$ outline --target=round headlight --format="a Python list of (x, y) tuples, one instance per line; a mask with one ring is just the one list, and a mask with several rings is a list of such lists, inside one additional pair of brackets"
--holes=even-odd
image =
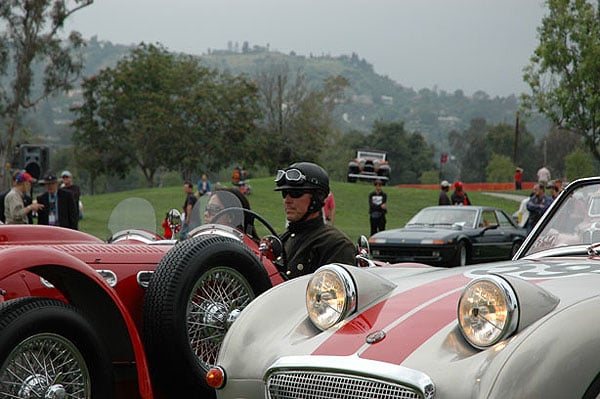
[(356, 288), (353, 280), (350, 275), (343, 267), (335, 265), (328, 265), (322, 267), (315, 272), (309, 281), (306, 292), (306, 305), (309, 318), (316, 327), (322, 330), (326, 330), (339, 322), (355, 311), (356, 305)]
[(516, 330), (518, 319), (518, 304), (516, 295), (513, 289), (507, 281), (497, 276), (492, 275), (474, 280), (466, 287), (460, 298), (458, 305), (458, 321), (461, 332), (467, 341), (475, 347), (481, 349), (491, 346), (508, 337)]

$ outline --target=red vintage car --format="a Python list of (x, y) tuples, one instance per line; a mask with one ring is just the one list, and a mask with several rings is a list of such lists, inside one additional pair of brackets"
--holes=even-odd
[[(209, 397), (213, 391), (208, 389), (203, 377), (208, 367), (214, 364), (224, 334), (243, 308), (260, 293), (284, 280), (273, 260), (278, 247), (275, 232), (262, 243), (246, 227), (258, 220), (270, 227), (259, 215), (231, 203), (213, 217), (210, 224), (200, 224), (189, 233), (190, 239), (177, 243), (144, 229), (125, 229), (117, 232), (106, 242), (85, 233), (56, 227), (32, 225), (0, 225), (0, 357), (0, 398), (156, 398)], [(202, 220), (208, 213), (205, 202), (194, 210), (195, 219)], [(124, 221), (126, 217), (115, 217), (115, 221)]]

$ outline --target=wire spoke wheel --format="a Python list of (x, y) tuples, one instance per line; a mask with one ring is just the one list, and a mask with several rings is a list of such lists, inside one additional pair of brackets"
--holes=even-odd
[(40, 333), (29, 337), (18, 344), (9, 354), (0, 369), (0, 398), (40, 398), (52, 399), (75, 398), (91, 398), (91, 383), (90, 374), (83, 356), (74, 344), (64, 337), (56, 334), (48, 333)]
[(211, 269), (202, 275), (192, 290), (188, 304), (187, 325), (189, 340), (192, 350), (207, 369), (216, 363), (218, 354), (225, 335), (232, 323), (236, 320), (240, 313), (255, 297), (252, 288), (242, 274), (232, 268), (224, 267), (217, 267)]

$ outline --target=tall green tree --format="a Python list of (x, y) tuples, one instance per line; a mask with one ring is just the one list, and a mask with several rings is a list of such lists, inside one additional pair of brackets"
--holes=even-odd
[(344, 88), (348, 86), (348, 80), (340, 76), (326, 77), (319, 87), (311, 87), (306, 81), (306, 77), (302, 71), (290, 72), (288, 64), (270, 64), (258, 73), (255, 80), (258, 86), (259, 102), (263, 116), (260, 126), (261, 134), (246, 145), (255, 155), (254, 160), (265, 165), (270, 170), (275, 170), (292, 162), (301, 160), (319, 162), (321, 154), (331, 136), (336, 134), (336, 128), (333, 119), (333, 112), (337, 101), (342, 98)]
[(419, 132), (407, 133), (402, 122), (376, 122), (372, 132), (365, 139), (362, 147), (368, 149), (387, 151), (387, 158), (390, 164), (391, 172), (390, 183), (394, 184), (401, 183), (418, 183), (423, 172), (433, 169), (433, 148)]
[[(1, 0), (0, 5), (0, 25), (3, 29), (0, 33), (0, 80), (10, 80), (9, 85), (0, 84), (0, 118), (4, 120), (0, 137), (0, 165), (6, 165), (12, 152), (13, 144), (23, 112), (34, 107), (42, 100), (55, 93), (70, 89), (78, 76), (82, 68), (82, 62), (77, 55), (77, 51), (84, 43), (78, 32), (71, 32), (66, 41), (59, 36), (67, 18), (77, 11), (92, 4), (94, 0), (42, 0), (34, 1), (12, 0)], [(6, 180), (6, 168), (0, 167), (0, 185), (4, 187)], [(36, 76), (33, 69), (37, 62), (43, 65), (43, 72)]]
[(585, 139), (587, 147), (596, 159), (600, 159), (598, 147), (600, 140), (600, 3), (596, 1), (576, 0), (545, 0), (548, 12), (538, 29), (540, 42), (531, 58), (530, 63), (525, 69), (524, 79), (531, 88), (531, 93), (523, 95), (523, 104), (525, 108), (539, 111), (553, 121), (558, 127), (574, 131)]
[(490, 154), (486, 141), (486, 137), (488, 130), (488, 126), (485, 120), (480, 118), (471, 120), (469, 128), (462, 132), (454, 131), (450, 132), (449, 137), (451, 152), (455, 157), (457, 162), (461, 165), (458, 179), (468, 182), (480, 182), (485, 181), (485, 168), (488, 163)]
[(489, 162), (485, 169), (487, 180), (485, 181), (494, 182), (508, 182), (513, 181), (514, 172), (515, 166), (512, 161), (510, 157), (503, 155), (496, 154), (492, 154)]
[(242, 144), (246, 136), (254, 130), (254, 122), (259, 115), (255, 97), (256, 90), (253, 84), (242, 78), (219, 73), (201, 66), (195, 58), (188, 56), (177, 56), (168, 52), (162, 46), (141, 44), (126, 58), (118, 63), (114, 69), (106, 69), (84, 82), (84, 101), (82, 105), (74, 109), (78, 116), (73, 124), (75, 128), (73, 139), (76, 146), (76, 156), (81, 167), (99, 174), (124, 176), (133, 168), (139, 168), (144, 174), (148, 188), (153, 186), (155, 173), (161, 168), (181, 171), (186, 180), (193, 174), (205, 170), (216, 170), (236, 160), (243, 152)]

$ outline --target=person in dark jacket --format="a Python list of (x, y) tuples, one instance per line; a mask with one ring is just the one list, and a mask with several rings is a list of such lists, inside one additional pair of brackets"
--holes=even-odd
[(449, 200), (448, 194), (450, 186), (449, 182), (445, 180), (443, 180), (440, 185), (441, 189), (439, 195), (438, 205), (451, 205), (450, 198)]
[(287, 259), (286, 264), (287, 268), (286, 275), (290, 278), (312, 273), (323, 265), (336, 262), (352, 265), (356, 264), (355, 256), (356, 250), (351, 240), (342, 232), (333, 226), (325, 224), (322, 212), (324, 202), (330, 190), (328, 176), (324, 169), (314, 163), (304, 162), (299, 162), (291, 165), (284, 170), (279, 170), (275, 179), (276, 186), (275, 191), (281, 191), (288, 227), (281, 237)]
[(452, 205), (471, 205), (470, 199), (469, 199), (467, 194), (464, 190), (464, 188), (462, 182), (458, 181), (457, 180), (454, 184), (455, 189), (452, 195), (451, 194), (451, 199)]
[(380, 231), (384, 231), (386, 226), (387, 200), (387, 194), (382, 189), (382, 181), (378, 179), (374, 183), (375, 190), (369, 194), (369, 210), (371, 234), (372, 235)]
[(43, 225), (58, 226), (78, 230), (79, 212), (74, 200), (73, 195), (70, 191), (59, 188), (59, 184), (57, 176), (53, 171), (48, 171), (40, 182), (45, 184), (46, 192), (37, 197), (37, 203), (45, 206), (38, 212), (38, 224)]

